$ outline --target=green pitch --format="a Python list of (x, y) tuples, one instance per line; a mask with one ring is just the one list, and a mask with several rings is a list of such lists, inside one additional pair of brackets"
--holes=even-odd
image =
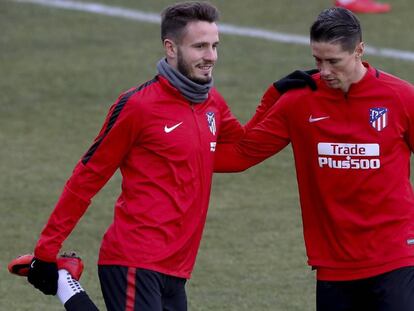
[[(120, 92), (154, 77), (156, 61), (163, 55), (159, 35), (159, 25), (105, 16), (7, 1), (0, 1), (0, 143), (0, 209), (1, 213), (0, 258), (0, 310), (63, 310), (56, 298), (44, 296), (21, 279), (9, 274), (6, 267), (9, 260), (18, 255), (31, 251), (44, 224), (76, 162), (88, 148), (97, 134), (109, 107)], [(245, 173), (215, 176), (208, 219), (193, 277), (188, 284), (189, 310), (279, 311), (314, 310), (314, 274), (306, 264), (295, 175), (289, 146), (285, 151)], [(219, 61), (215, 70), (215, 83), (241, 121), (245, 122), (254, 111), (260, 97), (270, 83), (297, 68), (313, 68), (313, 61), (308, 47), (222, 34), (219, 50)], [(296, 0), (292, 1), (250, 0), (227, 1), (215, 0), (216, 4), (222, 12), (221, 21), (225, 23), (307, 36), (309, 26), (319, 11), (331, 4), (331, 0)], [(114, 202), (120, 190), (120, 177), (116, 174), (95, 200), (64, 246), (64, 250), (76, 250), (85, 261), (86, 269), (81, 280), (84, 287), (103, 311), (104, 307), (98, 283), (96, 263), (101, 238), (112, 218)], [(389, 14), (360, 16), (363, 25), (365, 42), (373, 46), (414, 51), (412, 32), (414, 21), (411, 17), (413, 5), (411, 0), (392, 0), (393, 11)], [(414, 82), (414, 62), (368, 55), (367, 60), (377, 67)], [(102, 3), (151, 12), (157, 12), (172, 1), (96, 0)]]

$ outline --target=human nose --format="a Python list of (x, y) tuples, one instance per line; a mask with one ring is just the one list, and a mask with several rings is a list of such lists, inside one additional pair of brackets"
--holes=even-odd
[(218, 56), (217, 52), (217, 48), (215, 47), (210, 47), (208, 48), (207, 48), (204, 55), (204, 59), (206, 60), (215, 62), (216, 61)]
[(318, 64), (318, 68), (320, 72), (321, 76), (326, 76), (330, 75), (332, 71), (330, 66), (329, 65), (329, 64), (322, 62)]

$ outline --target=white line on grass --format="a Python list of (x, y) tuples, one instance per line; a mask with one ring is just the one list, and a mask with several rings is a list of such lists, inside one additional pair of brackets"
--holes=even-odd
[[(98, 14), (117, 17), (151, 23), (160, 23), (160, 18), (159, 14), (113, 6), (89, 2), (82, 2), (67, 0), (14, 0), (17, 2), (32, 3), (47, 6), (93, 13)], [(235, 25), (221, 23), (219, 26), (220, 32), (226, 34), (257, 38), (273, 41), (303, 45), (309, 45), (309, 38), (305, 36), (269, 31), (263, 29), (246, 27), (242, 27)], [(366, 46), (365, 50), (366, 54), (401, 60), (414, 61), (414, 52), (394, 49), (383, 48), (371, 46)]]

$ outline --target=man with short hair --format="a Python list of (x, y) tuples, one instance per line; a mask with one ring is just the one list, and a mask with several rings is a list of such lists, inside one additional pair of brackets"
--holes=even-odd
[[(359, 20), (350, 11), (342, 8), (330, 8), (320, 13), (310, 30), (310, 45), (319, 73), (314, 75), (318, 88), (315, 92), (304, 89), (293, 90), (284, 95), (272, 106), (264, 119), (254, 127), (249, 129), (239, 143), (218, 146), (216, 157), (216, 170), (224, 172), (245, 170), (276, 153), (292, 142), (302, 213), (304, 236), (309, 264), (316, 270), (317, 284), (317, 311), (410, 311), (414, 310), (414, 195), (410, 179), (410, 156), (414, 148), (414, 88), (412, 84), (377, 69), (362, 60), (364, 49)], [(269, 106), (275, 89), (271, 88), (261, 101)]]
[[(155, 78), (122, 94), (111, 108), (100, 133), (76, 166), (37, 243), (28, 277), (29, 282), (46, 294), (56, 295), (58, 277), (56, 257), (64, 241), (88, 207), (92, 198), (105, 184), (119, 167), (122, 174), (122, 192), (116, 203), (113, 222), (106, 232), (101, 246), (98, 264), (99, 277), (106, 306), (109, 311), (122, 310), (153, 311), (182, 311), (187, 309), (185, 285), (193, 270), (206, 218), (212, 179), (216, 144), (237, 140), (243, 133), (244, 129), (230, 111), (222, 97), (213, 86), (212, 71), (217, 59), (219, 36), (217, 24), (218, 10), (208, 2), (183, 2), (168, 7), (162, 12), (161, 35), (166, 57), (157, 64), (158, 74)], [(304, 73), (296, 73), (274, 84), (282, 92), (294, 87), (313, 83), (312, 79)], [(268, 108), (262, 104), (248, 126), (253, 126)], [(74, 309), (64, 304), (69, 311)]]

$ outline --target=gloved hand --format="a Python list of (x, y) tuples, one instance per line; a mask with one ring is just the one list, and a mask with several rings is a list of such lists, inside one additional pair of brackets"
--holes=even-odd
[(55, 295), (57, 292), (58, 270), (56, 262), (46, 262), (34, 257), (31, 262), (28, 274), (28, 280), (33, 286), (41, 291), (47, 295)]
[(277, 89), (280, 94), (282, 94), (291, 89), (300, 88), (304, 87), (309, 86), (313, 91), (317, 89), (316, 82), (312, 79), (311, 75), (317, 73), (318, 71), (316, 68), (311, 70), (305, 71), (297, 70), (289, 74), (283, 78), (273, 83), (274, 87)]

